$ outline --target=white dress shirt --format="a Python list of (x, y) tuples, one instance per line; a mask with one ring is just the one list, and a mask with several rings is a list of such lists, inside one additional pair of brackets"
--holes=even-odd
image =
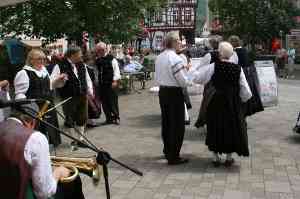
[(187, 71), (184, 66), (184, 62), (182, 58), (178, 55), (176, 54), (175, 50), (169, 49), (167, 49), (161, 53), (156, 59), (155, 64), (155, 79), (159, 86), (183, 87), (185, 87), (190, 86), (192, 82), (188, 80)]
[[(37, 70), (30, 66), (26, 65), (25, 65), (22, 70), (17, 73), (14, 80), (15, 96), (16, 94), (15, 99), (19, 99), (26, 98), (26, 93), (29, 88), (30, 81), (26, 71), (25, 70), (33, 71), (39, 78), (44, 77), (42, 78), (49, 76), (47, 69), (44, 66), (41, 70)], [(50, 81), (50, 88), (52, 91), (52, 84)]]
[[(57, 186), (57, 182), (53, 176), (51, 164), (50, 159), (49, 146), (47, 138), (41, 133), (35, 130), (28, 139), (24, 151), (24, 157), (26, 162), (30, 165), (31, 173), (31, 177), (33, 188), (34, 193), (37, 199), (46, 199), (52, 196), (56, 193)], [(15, 118), (8, 118), (9, 120), (13, 120), (21, 124), (23, 123), (19, 119)]]
[[(189, 71), (189, 73), (188, 75), (190, 79), (191, 80), (195, 83), (201, 84), (205, 84), (209, 82), (211, 78), (214, 73), (215, 68), (215, 64), (213, 63), (205, 66), (203, 66), (201, 67), (196, 70)], [(243, 102), (245, 102), (249, 100), (252, 96), (252, 94), (246, 79), (242, 68), (241, 67), (240, 80), (239, 78), (240, 90), (240, 94), (239, 94)]]
[(112, 60), (113, 74), (113, 80), (116, 81), (121, 79), (121, 76), (118, 62), (115, 58)]
[[(88, 94), (93, 96), (94, 94), (93, 88), (93, 84), (87, 70), (87, 66), (85, 64), (86, 73), (87, 89)], [(58, 78), (58, 77), (61, 73), (60, 70), (59, 65), (55, 65), (52, 72), (50, 76), (51, 81), (53, 81)], [(71, 68), (73, 68), (73, 72), (78, 79), (78, 71), (75, 65), (76, 64), (74, 64), (69, 60), (68, 60), (73, 67)], [(56, 88), (60, 88), (64, 86), (64, 83), (60, 84), (57, 84)]]

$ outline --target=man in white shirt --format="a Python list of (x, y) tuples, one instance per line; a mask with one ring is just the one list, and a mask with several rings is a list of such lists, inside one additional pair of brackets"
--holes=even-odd
[[(52, 173), (49, 150), (49, 145), (46, 137), (40, 132), (34, 130), (35, 126), (35, 120), (23, 113), (15, 110), (8, 119), (0, 123), (1, 132), (0, 133), (0, 167), (1, 171), (0, 178), (3, 183), (0, 185), (0, 191), (3, 198), (23, 199), (31, 193), (38, 199), (46, 199), (50, 197), (55, 196), (54, 198), (60, 198), (63, 196), (66, 198), (82, 199), (84, 198), (81, 187), (81, 180), (78, 178), (70, 184), (66, 186), (57, 182), (62, 178), (68, 177), (70, 174), (69, 170), (64, 167), (55, 167)], [(23, 110), (37, 116), (39, 109), (36, 104), (30, 104), (21, 106)], [(31, 189), (33, 193), (29, 191)]]
[(96, 45), (95, 51), (97, 56), (96, 63), (99, 72), (98, 76), (99, 88), (100, 99), (102, 103), (102, 107), (107, 121), (103, 124), (114, 124), (118, 125), (120, 121), (119, 113), (118, 98), (118, 91), (117, 93), (119, 81), (121, 78), (118, 62), (114, 57), (110, 54), (106, 44), (101, 42)]
[[(94, 95), (93, 90), (93, 85), (85, 64), (83, 63), (82, 58), (82, 53), (80, 47), (71, 47), (65, 52), (65, 57), (62, 62), (55, 66), (51, 75), (50, 78), (54, 80), (61, 74), (63, 73), (67, 75), (66, 81), (62, 84), (58, 90), (61, 97), (64, 100), (72, 96), (72, 99), (66, 103), (63, 106), (66, 117), (67, 124), (72, 128), (68, 129), (73, 136), (78, 136), (78, 134), (74, 132), (73, 128), (75, 124), (81, 135), (86, 135), (85, 128), (86, 122), (87, 124), (88, 113), (87, 94)], [(75, 150), (79, 143), (72, 142), (71, 144)], [(80, 140), (84, 140), (82, 136), (80, 136)]]
[(162, 136), (164, 147), (163, 151), (167, 160), (169, 165), (174, 165), (183, 164), (189, 161), (180, 157), (180, 151), (182, 146), (185, 130), (185, 117), (184, 98), (182, 88), (187, 87), (190, 82), (187, 77), (187, 72), (185, 68), (184, 63), (181, 57), (176, 54), (176, 50), (180, 44), (179, 35), (173, 32), (168, 33), (165, 40), (166, 48), (157, 58), (155, 64), (155, 75), (156, 81), (159, 85), (160, 88), (159, 93), (159, 100), (161, 109), (162, 119)]

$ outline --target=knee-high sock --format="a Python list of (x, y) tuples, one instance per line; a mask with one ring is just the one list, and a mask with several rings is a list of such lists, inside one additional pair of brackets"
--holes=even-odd
[(189, 115), (186, 104), (184, 104), (185, 108), (185, 121), (189, 121), (190, 119)]
[(78, 137), (82, 140), (84, 139), (82, 135), (86, 136), (85, 127), (86, 126), (78, 126), (77, 128), (79, 131), (81, 135), (81, 136)]

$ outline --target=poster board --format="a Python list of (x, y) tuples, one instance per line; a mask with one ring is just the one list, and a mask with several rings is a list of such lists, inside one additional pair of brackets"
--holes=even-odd
[(278, 86), (277, 77), (275, 71), (274, 64), (272, 60), (264, 60), (262, 61), (256, 61), (254, 62), (257, 74), (258, 80), (258, 89), (260, 96), (262, 102), (264, 107), (268, 107), (277, 106), (278, 104)]

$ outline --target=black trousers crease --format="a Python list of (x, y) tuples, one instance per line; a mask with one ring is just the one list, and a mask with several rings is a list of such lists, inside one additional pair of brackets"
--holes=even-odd
[(184, 137), (185, 130), (184, 117), (185, 112), (184, 103), (184, 98), (183, 93), (181, 88), (173, 87), (160, 87), (159, 96), (159, 101), (161, 110), (162, 122), (161, 121), (162, 128), (161, 130), (164, 147), (164, 153), (167, 160), (171, 161), (179, 158), (182, 145)]

